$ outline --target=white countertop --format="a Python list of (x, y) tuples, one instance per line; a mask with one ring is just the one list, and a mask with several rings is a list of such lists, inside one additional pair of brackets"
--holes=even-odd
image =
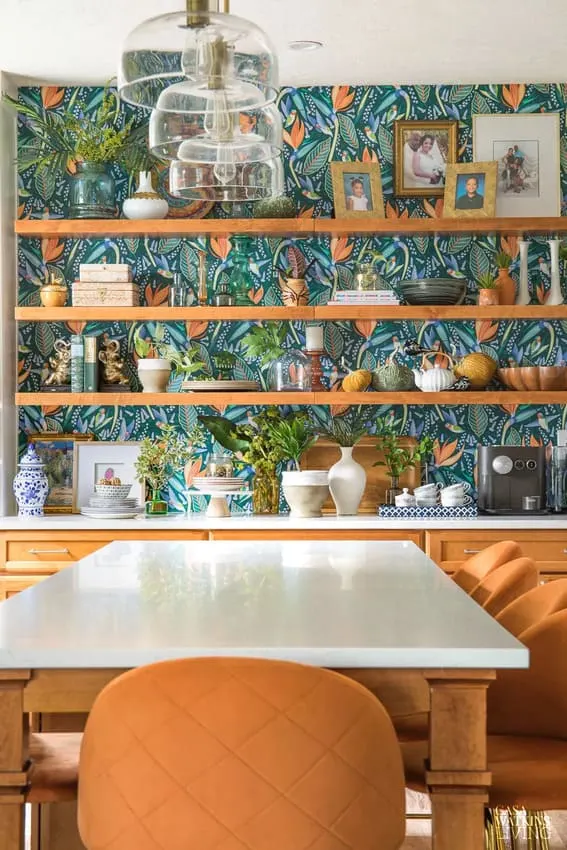
[(155, 530), (207, 530), (211, 529), (260, 530), (310, 529), (323, 531), (352, 530), (438, 529), (505, 530), (567, 530), (567, 513), (558, 515), (551, 514), (533, 517), (502, 517), (481, 516), (471, 519), (409, 519), (405, 520), (384, 519), (374, 515), (360, 515), (348, 517), (327, 516), (309, 519), (292, 519), (285, 515), (265, 515), (241, 514), (223, 518), (209, 518), (203, 513), (189, 516), (178, 516), (156, 519), (110, 520), (94, 520), (78, 515), (53, 514), (23, 521), (17, 517), (0, 517), (0, 531), (48, 531)]
[(277, 658), (328, 667), (427, 668), (499, 668), (528, 666), (528, 651), (451, 581), (423, 552), (410, 542), (279, 541), (275, 542), (121, 542), (113, 543), (0, 605), (0, 668), (126, 668), (171, 658), (215, 655)]

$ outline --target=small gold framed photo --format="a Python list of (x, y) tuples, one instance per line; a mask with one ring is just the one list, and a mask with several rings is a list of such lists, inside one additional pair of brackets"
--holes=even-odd
[(76, 477), (77, 471), (74, 459), (74, 447), (79, 442), (94, 441), (94, 435), (56, 432), (42, 432), (28, 435), (28, 442), (33, 443), (38, 454), (45, 465), (44, 469), (49, 482), (49, 492), (44, 508), (45, 513), (61, 513), (69, 514), (73, 512), (73, 491), (76, 485)]
[(494, 162), (479, 162), (477, 163), (461, 163), (448, 166), (447, 170), (444, 200), (444, 217), (456, 217), (472, 218), (495, 217), (496, 199), (497, 171), (498, 164)]
[(458, 121), (408, 121), (400, 119), (394, 122), (395, 163), (394, 189), (396, 197), (442, 197), (444, 192), (447, 166), (457, 161)]
[(331, 162), (331, 170), (335, 213), (335, 217), (370, 217), (385, 218), (385, 213), (381, 182), (380, 165), (375, 162), (368, 163), (352, 162)]

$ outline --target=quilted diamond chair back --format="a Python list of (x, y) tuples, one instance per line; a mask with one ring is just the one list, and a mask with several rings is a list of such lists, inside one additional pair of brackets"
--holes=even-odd
[(540, 622), (552, 614), (567, 608), (567, 578), (546, 582), (526, 593), (505, 607), (496, 617), (499, 623), (516, 637), (521, 637), (524, 631)]
[(470, 594), (472, 598), (494, 617), (513, 601), (537, 586), (538, 580), (538, 571), (533, 561), (529, 558), (523, 557), (504, 564), (485, 577)]
[(89, 716), (82, 744), (79, 775), (79, 832), (87, 850), (346, 850), (397, 850), (405, 838), (404, 776), (400, 751), (390, 718), (378, 700), (362, 686), (332, 671), (285, 662), (254, 659), (200, 658), (162, 662), (133, 670), (118, 677), (101, 692)]
[(490, 573), (505, 563), (522, 556), (522, 552), (519, 545), (513, 541), (500, 541), (482, 550), (461, 564), (460, 568), (453, 574), (453, 580), (464, 590), (469, 593), (474, 589), (476, 585)]

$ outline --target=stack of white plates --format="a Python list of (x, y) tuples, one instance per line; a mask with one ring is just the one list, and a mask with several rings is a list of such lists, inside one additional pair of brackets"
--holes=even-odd
[(196, 392), (241, 391), (256, 391), (260, 390), (260, 386), (257, 381), (237, 380), (225, 380), (217, 379), (215, 380), (186, 380), (182, 382), (181, 389), (184, 391)]
[[(131, 485), (126, 486), (122, 484), (122, 487), (103, 487), (97, 486), (94, 494), (90, 497), (88, 505), (81, 507), (81, 514), (91, 518), (102, 519), (127, 519), (136, 517), (139, 513), (140, 507), (137, 498), (128, 498), (127, 494), (130, 490)], [(124, 495), (115, 492), (121, 489)]]
[(221, 492), (236, 492), (242, 488), (246, 483), (242, 478), (234, 477), (228, 477), (206, 477), (194, 478), (192, 483), (195, 488), (206, 493), (212, 493), (216, 491)]

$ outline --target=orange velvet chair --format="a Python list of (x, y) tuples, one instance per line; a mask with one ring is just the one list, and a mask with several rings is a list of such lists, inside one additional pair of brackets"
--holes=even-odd
[(485, 548), (461, 564), (460, 568), (453, 574), (452, 578), (460, 587), (468, 593), (472, 590), (489, 574), (505, 563), (521, 557), (523, 553), (519, 545), (513, 541), (501, 541)]
[[(488, 690), (488, 768), (492, 773), (492, 784), (488, 791), (490, 808), (524, 808), (528, 810), (528, 826), (537, 831), (542, 848), (548, 846), (543, 811), (567, 808), (567, 609), (552, 614), (522, 632), (522, 641), (530, 651), (530, 668), (526, 670), (502, 670)], [(411, 789), (425, 791), (424, 768), (428, 747), (427, 740), (402, 743), (407, 783)]]
[(529, 558), (522, 557), (502, 565), (490, 573), (471, 591), (470, 596), (490, 614), (494, 617), (512, 602), (537, 586), (538, 580), (538, 571), (534, 562)]
[(257, 659), (199, 658), (163, 662), (129, 671), (111, 682), (98, 696), (86, 724), (80, 758), (78, 805), (79, 834), (87, 850), (287, 850), (294, 847), (394, 850), (403, 844), (405, 828), (403, 765), (392, 723), (379, 701), (364, 687), (336, 673), (315, 667)]
[(550, 581), (539, 585), (512, 602), (497, 614), (496, 618), (499, 623), (512, 634), (517, 637), (521, 636), (523, 632), (552, 614), (567, 608), (567, 578)]

